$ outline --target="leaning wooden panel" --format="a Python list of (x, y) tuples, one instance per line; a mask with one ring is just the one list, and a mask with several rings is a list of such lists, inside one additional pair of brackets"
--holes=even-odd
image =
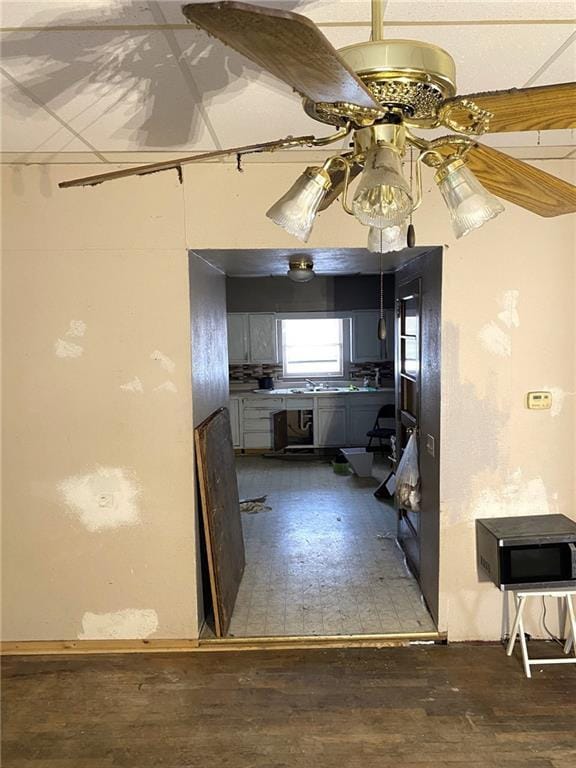
[(216, 637), (222, 637), (227, 634), (238, 590), (245, 565), (245, 555), (234, 454), (228, 408), (221, 408), (204, 421), (195, 431), (196, 459), (197, 466), (212, 599), (214, 611)]

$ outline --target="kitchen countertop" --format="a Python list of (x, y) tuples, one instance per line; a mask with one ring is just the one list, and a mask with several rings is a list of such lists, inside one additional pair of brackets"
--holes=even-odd
[(352, 395), (361, 394), (371, 394), (376, 395), (384, 393), (395, 392), (394, 387), (390, 385), (376, 389), (360, 387), (356, 390), (343, 389), (335, 390), (326, 390), (291, 392), (289, 388), (276, 389), (270, 390), (230, 390), (230, 396), (254, 398), (285, 397), (301, 398)]

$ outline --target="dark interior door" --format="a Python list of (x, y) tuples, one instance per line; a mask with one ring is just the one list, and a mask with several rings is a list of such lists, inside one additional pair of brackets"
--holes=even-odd
[(413, 431), (417, 436), (421, 489), (420, 511), (398, 510), (398, 537), (411, 568), (417, 577), (424, 597), (433, 618), (438, 621), (440, 528), (439, 462), (440, 456), (440, 363), (442, 249), (436, 248), (406, 263), (396, 274), (396, 359), (395, 363), (397, 418), (397, 441), (400, 454)]
[[(397, 405), (397, 443), (400, 459), (411, 435), (415, 433), (418, 437), (420, 418), (420, 401), (421, 303), (420, 299), (421, 279), (417, 278), (399, 286), (396, 299), (397, 331), (396, 399)], [(399, 508), (398, 534), (413, 571), (418, 576), (420, 572), (420, 512)]]

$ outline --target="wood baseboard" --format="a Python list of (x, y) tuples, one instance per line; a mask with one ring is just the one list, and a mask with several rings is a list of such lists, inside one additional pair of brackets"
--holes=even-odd
[(313, 636), (243, 637), (189, 639), (159, 640), (73, 640), (51, 641), (5, 641), (0, 643), (0, 655), (6, 656), (27, 655), (85, 655), (108, 654), (216, 652), (233, 652), (244, 651), (326, 649), (369, 648), (380, 648), (409, 645), (411, 643), (425, 642), (444, 643), (448, 640), (446, 633), (440, 632), (357, 635)]
[(79, 655), (129, 653), (179, 653), (197, 651), (199, 646), (198, 639), (153, 640), (72, 640), (50, 641), (5, 641), (0, 643), (0, 655), (56, 655), (75, 654)]
[(371, 634), (316, 636), (307, 635), (297, 636), (274, 637), (266, 636), (258, 637), (200, 638), (198, 652), (226, 652), (274, 650), (315, 649), (380, 648), (399, 646), (405, 646), (415, 642), (422, 642), (445, 643), (447, 639), (446, 634), (434, 631), (430, 632), (385, 634)]

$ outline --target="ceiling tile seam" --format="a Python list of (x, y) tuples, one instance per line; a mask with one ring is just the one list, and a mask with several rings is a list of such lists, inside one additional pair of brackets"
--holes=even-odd
[(570, 46), (576, 38), (576, 32), (573, 32), (564, 42), (525, 83), (522, 87), (528, 87), (532, 85)]
[(0, 72), (19, 90), (38, 106), (47, 112), (51, 117), (59, 122), (65, 129), (86, 146), (103, 162), (107, 162), (106, 158), (87, 140), (76, 131), (53, 110), (41, 101), (36, 95), (4, 69), (1, 65)]
[[(385, 21), (384, 27), (394, 27), (469, 26), (479, 26), (572, 25), (576, 24), (576, 18), (562, 18), (560, 19), (488, 19), (466, 20), (408, 20), (397, 19)], [(71, 26), (62, 25), (30, 26), (0, 26), (0, 33), (41, 32), (131, 31), (185, 30), (190, 28), (190, 24), (166, 23), (162, 24), (75, 25)], [(320, 28), (371, 28), (371, 21), (320, 21), (314, 23)]]
[[(203, 103), (201, 92), (193, 77), (192, 71), (184, 57), (173, 30), (162, 29), (166, 41), (177, 63), (187, 87), (195, 102), (199, 113), (205, 124), (209, 134), (217, 150), (221, 150), (223, 146), (209, 117)], [(156, 1), (149, 3), (149, 9), (155, 19), (166, 21), (162, 10)]]

